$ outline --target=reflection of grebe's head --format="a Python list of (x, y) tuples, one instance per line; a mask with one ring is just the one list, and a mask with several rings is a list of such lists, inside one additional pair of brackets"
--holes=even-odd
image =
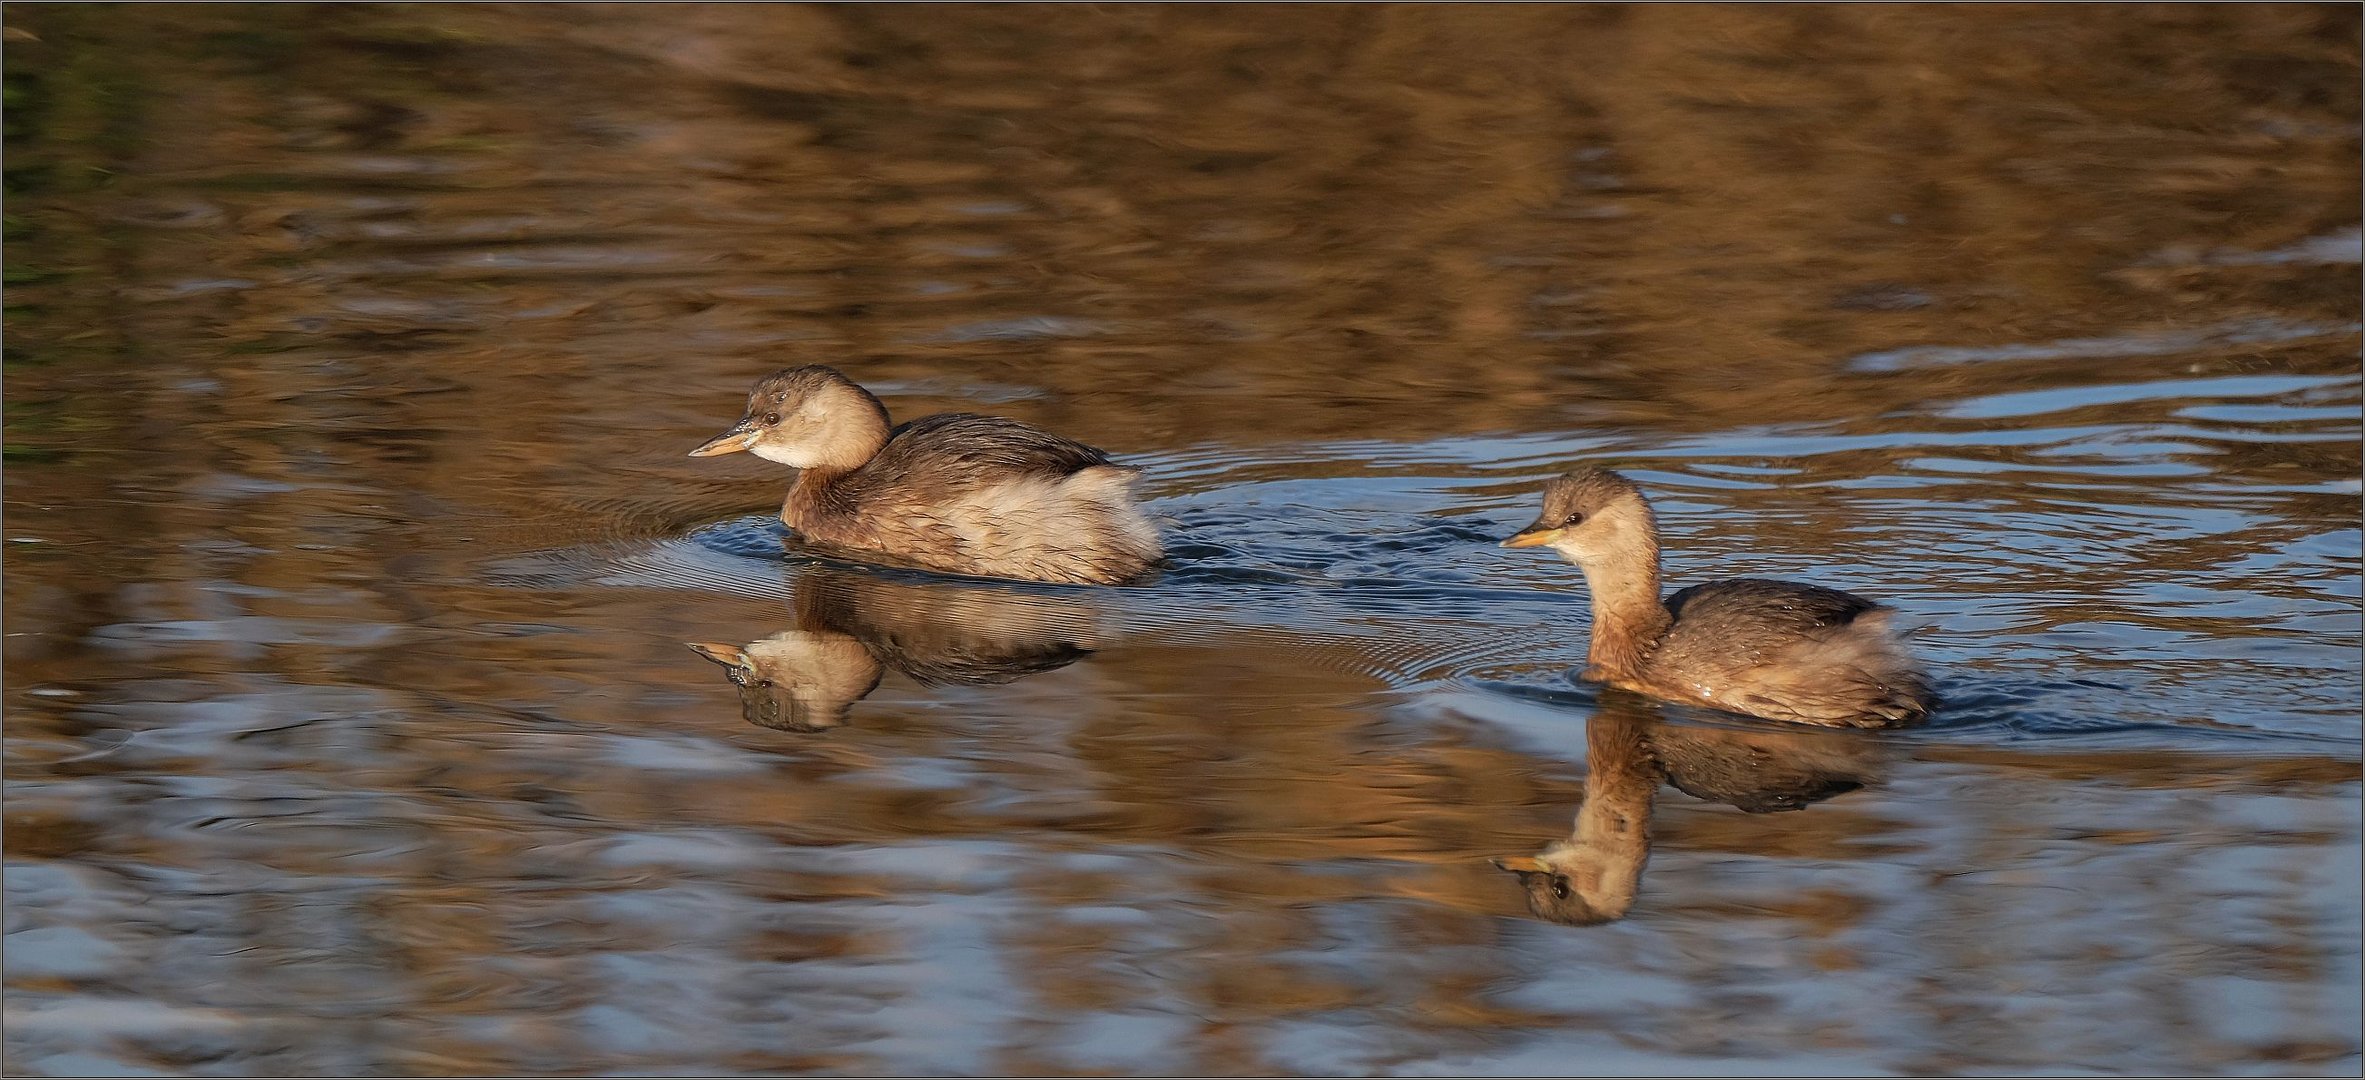
[(1633, 906), (1649, 851), (1652, 804), (1661, 776), (1650, 749), (1651, 714), (1620, 702), (1610, 702), (1587, 723), (1588, 767), (1584, 796), (1570, 835), (1547, 846), (1538, 856), (1496, 859), (1496, 867), (1518, 874), (1531, 911), (1543, 919), (1570, 925), (1593, 925), (1623, 918)]
[(791, 732), (818, 732), (842, 725), (852, 704), (871, 693), (880, 683), (883, 669), (859, 641), (841, 634), (791, 630), (738, 647), (711, 643), (688, 643), (692, 650), (724, 667), (728, 676), (738, 689), (745, 718), (753, 725)]
[(1639, 698), (1609, 696), (1587, 725), (1588, 770), (1583, 798), (1570, 835), (1549, 845), (1535, 857), (1497, 858), (1493, 865), (1518, 875), (1531, 911), (1543, 919), (1570, 925), (1595, 925), (1624, 917), (1633, 906), (1649, 854), (1652, 805), (1658, 785), (1665, 780), (1689, 793), (1750, 811), (1793, 810), (1869, 784), (1878, 776), (1885, 749), (1852, 731), (1735, 729), (1663, 723)]
[(1511, 857), (1491, 860), (1497, 868), (1518, 874), (1531, 912), (1541, 918), (1564, 925), (1587, 926), (1607, 923), (1625, 917), (1634, 899), (1639, 860), (1622, 869), (1619, 860), (1598, 858), (1574, 845), (1557, 845), (1540, 857)]

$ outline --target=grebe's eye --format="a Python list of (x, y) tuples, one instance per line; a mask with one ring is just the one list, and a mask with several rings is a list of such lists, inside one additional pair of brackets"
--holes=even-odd
[(773, 680), (767, 679), (761, 679), (758, 684), (761, 688), (771, 688), (774, 684)]
[(1555, 897), (1559, 899), (1567, 899), (1570, 894), (1570, 888), (1568, 880), (1565, 876), (1555, 875), (1552, 880), (1551, 888)]
[(1563, 523), (1563, 527), (1578, 525), (1583, 522), (1585, 515), (1581, 512), (1570, 513)]
[(780, 421), (781, 417), (776, 411), (765, 414), (764, 421), (765, 425), (777, 425)]

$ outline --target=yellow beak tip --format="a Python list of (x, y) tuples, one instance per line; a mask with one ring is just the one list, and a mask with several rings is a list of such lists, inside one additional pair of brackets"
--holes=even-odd
[(710, 440), (687, 453), (689, 457), (706, 457), (723, 455), (747, 450), (753, 441), (752, 433), (728, 433)]
[(739, 651), (735, 646), (717, 643), (684, 642), (688, 648), (702, 657), (722, 664), (732, 664), (736, 662), (736, 655)]

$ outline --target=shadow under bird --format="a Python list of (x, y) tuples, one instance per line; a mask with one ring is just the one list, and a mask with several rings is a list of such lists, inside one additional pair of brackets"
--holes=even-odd
[(1608, 700), (1587, 723), (1588, 765), (1583, 800), (1570, 833), (1535, 856), (1498, 858), (1492, 864), (1518, 875), (1532, 913), (1565, 925), (1596, 925), (1621, 919), (1632, 909), (1651, 847), (1651, 821), (1657, 789), (1663, 781), (1694, 797), (1755, 813), (1796, 810), (1870, 785), (1884, 766), (1884, 748), (1844, 732), (1807, 730), (1751, 731), (1673, 724), (1657, 716), (1646, 702)]
[(782, 370), (757, 382), (736, 425), (690, 452), (694, 458), (744, 452), (800, 470), (780, 513), (781, 520), (811, 545), (855, 558), (954, 574), (1071, 584), (1121, 584), (1144, 577), (1161, 563), (1163, 550), (1156, 527), (1135, 502), (1139, 469), (1115, 464), (1101, 450), (1010, 419), (965, 413), (936, 414), (891, 427), (888, 412), (876, 397), (831, 367), (809, 366)]
[(1591, 597), (1593, 624), (1582, 679), (1655, 697), (1770, 719), (1831, 726), (1882, 727), (1911, 723), (1928, 715), (1938, 703), (1927, 677), (1890, 627), (1894, 609), (1842, 591), (1807, 584), (1744, 578), (1693, 586), (1660, 599), (1660, 538), (1650, 506), (1637, 486), (1617, 472), (1586, 467), (1554, 479), (1545, 488), (1542, 516), (1501, 544), (1506, 547), (1549, 546), (1580, 568)]

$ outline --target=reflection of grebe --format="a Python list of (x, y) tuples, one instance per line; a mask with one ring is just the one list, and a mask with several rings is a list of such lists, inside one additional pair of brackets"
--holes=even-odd
[(1755, 579), (1738, 579), (1693, 586), (1660, 601), (1658, 532), (1649, 506), (1637, 487), (1617, 473), (1589, 467), (1555, 479), (1545, 488), (1543, 516), (1504, 542), (1506, 547), (1550, 546), (1581, 568), (1591, 594), (1594, 623), (1583, 678), (1660, 698), (1694, 703), (1765, 718), (1835, 726), (1886, 726), (1919, 720), (1937, 704), (1926, 678), (1889, 631), (1891, 609), (1847, 593), (1811, 585)]
[(1650, 847), (1650, 824), (1655, 791), (1662, 779), (1688, 794), (1755, 813), (1797, 809), (1865, 786), (1879, 771), (1879, 749), (1857, 737), (1830, 732), (1733, 730), (1669, 725), (1637, 701), (1607, 701), (1587, 725), (1588, 765), (1584, 797), (1571, 834), (1535, 856), (1495, 859), (1496, 867), (1519, 874), (1531, 911), (1545, 919), (1571, 925), (1592, 925), (1621, 919), (1631, 909)]
[(739, 691), (746, 720), (759, 726), (803, 733), (842, 725), (852, 704), (874, 691), (889, 667), (925, 684), (999, 684), (1073, 663), (1095, 650), (1097, 612), (1071, 597), (1041, 597), (985, 587), (888, 581), (855, 572), (817, 567), (804, 572), (795, 587), (796, 627), (741, 646), (691, 642), (689, 648), (725, 667)]
[(1141, 577), (1163, 558), (1156, 528), (1133, 502), (1137, 469), (1112, 464), (1102, 451), (1011, 420), (972, 414), (938, 414), (891, 427), (879, 400), (832, 368), (811, 366), (781, 371), (756, 383), (739, 423), (689, 453), (695, 457), (744, 451), (801, 470), (781, 511), (781, 519), (812, 543), (940, 572), (1060, 583), (1115, 584)]

